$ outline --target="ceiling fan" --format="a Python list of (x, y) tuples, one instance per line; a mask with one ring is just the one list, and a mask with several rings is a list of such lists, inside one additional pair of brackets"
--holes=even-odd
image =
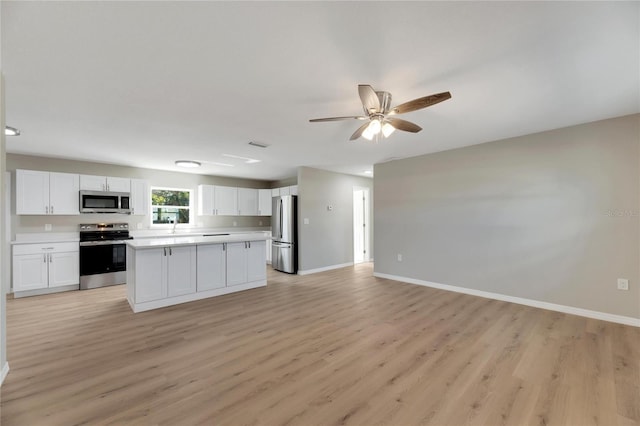
[(396, 115), (405, 113), (425, 108), (441, 102), (451, 98), (450, 92), (444, 92), (427, 96), (410, 101), (391, 108), (391, 101), (392, 97), (389, 92), (380, 91), (376, 91), (369, 85), (358, 85), (358, 92), (364, 108), (365, 116), (353, 116), (322, 118), (308, 120), (311, 122), (320, 122), (346, 120), (354, 119), (359, 120), (367, 120), (367, 122), (358, 128), (351, 136), (350, 140), (358, 139), (361, 136), (368, 140), (381, 133), (385, 137), (390, 136), (396, 129), (409, 132), (416, 133), (423, 129), (414, 123), (394, 117)]

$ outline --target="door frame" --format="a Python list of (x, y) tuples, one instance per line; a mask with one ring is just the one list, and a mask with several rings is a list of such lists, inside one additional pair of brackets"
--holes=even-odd
[[(371, 202), (370, 204), (371, 191), (369, 187), (353, 186), (352, 199), (354, 204), (356, 201), (356, 194), (361, 191), (363, 195), (363, 214), (361, 218), (356, 216), (356, 210), (355, 205), (352, 205), (352, 212), (353, 222), (352, 226), (353, 244), (353, 258), (354, 264), (359, 263), (369, 262), (372, 260), (371, 253), (371, 246), (370, 242), (371, 236)], [(357, 260), (356, 253), (357, 242), (356, 241), (357, 235), (356, 230), (364, 224), (363, 242), (364, 254), (362, 260)]]

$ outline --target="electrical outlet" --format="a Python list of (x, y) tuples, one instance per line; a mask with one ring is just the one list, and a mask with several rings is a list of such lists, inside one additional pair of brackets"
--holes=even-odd
[(233, 221), (233, 226), (236, 227), (237, 225), (237, 221)]
[(45, 231), (51, 231), (52, 229), (52, 224), (45, 224)]
[(261, 221), (259, 221), (259, 226), (262, 226), (263, 224), (263, 222)]
[(137, 223), (136, 226), (137, 229), (142, 229), (142, 225), (143, 227), (142, 223)]
[(402, 254), (397, 254), (397, 260), (398, 262), (402, 262), (403, 258), (402, 259)]
[(617, 289), (620, 290), (629, 290), (629, 284), (628, 279), (624, 279), (620, 278), (617, 281)]
[(309, 222), (309, 218), (304, 218), (303, 220), (303, 224), (305, 225), (309, 225), (310, 221)]

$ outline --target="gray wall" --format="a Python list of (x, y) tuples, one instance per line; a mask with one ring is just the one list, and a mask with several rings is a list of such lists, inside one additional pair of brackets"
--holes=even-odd
[[(179, 188), (192, 188), (195, 199), (194, 209), (197, 208), (197, 185), (206, 184), (259, 188), (271, 188), (271, 182), (255, 180), (221, 177), (147, 169), (70, 160), (12, 154), (7, 154), (7, 169), (12, 172), (13, 185), (12, 208), (12, 239), (16, 233), (44, 232), (44, 224), (52, 224), (52, 232), (60, 232), (77, 231), (79, 223), (85, 223), (122, 221), (130, 223), (131, 229), (147, 229), (151, 226), (149, 216), (107, 215), (47, 216), (15, 215), (15, 169), (22, 169), (134, 178), (146, 179), (150, 185)], [(270, 226), (270, 217), (264, 217), (236, 216), (232, 217), (218, 216), (195, 216), (195, 226), (200, 227), (233, 227), (233, 222), (237, 222), (237, 227), (249, 227)]]
[[(376, 165), (374, 198), (375, 272), (394, 275), (632, 317), (640, 318), (640, 197), (640, 115), (633, 115)], [(616, 290), (616, 278), (630, 279), (630, 291)], [(403, 254), (403, 262), (397, 262), (397, 253)]]
[[(299, 199), (298, 204), (299, 254), (299, 270), (305, 271), (353, 262), (353, 190), (354, 186), (369, 188), (373, 196), (373, 179), (355, 176), (306, 167), (299, 167), (297, 180)], [(309, 225), (302, 224), (304, 217), (309, 219)], [(327, 210), (328, 205), (334, 206), (332, 211)], [(371, 247), (373, 249), (373, 239), (370, 235)]]

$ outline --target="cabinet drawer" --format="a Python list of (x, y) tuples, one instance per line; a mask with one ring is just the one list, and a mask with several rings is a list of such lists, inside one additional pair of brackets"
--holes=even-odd
[(13, 255), (37, 254), (45, 252), (79, 252), (79, 242), (66, 242), (64, 243), (49, 243), (27, 244), (13, 245)]

